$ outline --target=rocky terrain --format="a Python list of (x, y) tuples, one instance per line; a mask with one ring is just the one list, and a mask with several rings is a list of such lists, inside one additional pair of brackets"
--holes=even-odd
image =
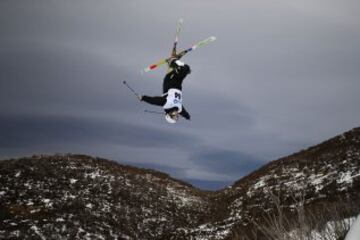
[(167, 175), (156, 171), (139, 169), (121, 165), (107, 160), (78, 155), (36, 156), (14, 160), (2, 161), (0, 165), (0, 219), (2, 223), (0, 227), (0, 238), (34, 239), (38, 238), (63, 239), (99, 239), (111, 237), (113, 239), (160, 239), (179, 228), (199, 225), (206, 220), (204, 213), (208, 212), (209, 204), (206, 194), (193, 188), (187, 184), (171, 178)]
[(278, 160), (270, 162), (261, 168), (224, 189), (216, 192), (201, 191), (184, 182), (172, 178), (166, 174), (148, 169), (142, 169), (121, 165), (113, 161), (81, 155), (71, 155), (35, 156), (0, 161), (0, 239), (178, 239), (237, 239), (254, 228), (253, 223), (263, 223), (265, 215), (276, 211), (277, 203), (290, 215), (300, 207), (304, 207), (313, 212), (317, 209), (328, 209), (340, 202), (345, 203), (348, 207), (345, 217), (352, 217), (359, 213), (360, 191), (360, 127), (352, 130), (318, 145)]

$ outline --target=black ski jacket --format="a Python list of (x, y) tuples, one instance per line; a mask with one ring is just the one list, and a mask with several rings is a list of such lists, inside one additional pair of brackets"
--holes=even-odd
[(182, 90), (182, 85), (183, 81), (187, 75), (191, 73), (190, 67), (186, 64), (184, 66), (180, 66), (175, 63), (175, 61), (173, 61), (170, 65), (170, 66), (173, 70), (171, 72), (167, 73), (164, 79), (163, 84), (163, 92), (164, 94), (168, 92), (168, 90), (172, 88)]
[[(175, 61), (174, 61), (169, 65), (172, 69), (165, 77), (163, 83), (163, 95), (161, 96), (154, 96), (154, 97), (143, 95), (145, 96), (142, 96), (141, 100), (153, 105), (162, 106), (164, 106), (166, 103), (167, 92), (171, 89), (173, 88), (175, 89), (182, 90), (182, 85), (183, 81), (187, 75), (191, 73), (190, 67), (186, 64), (184, 66), (180, 66), (175, 63)], [(182, 104), (182, 110), (179, 114), (185, 118), (189, 120), (190, 119), (190, 115), (186, 110), (184, 106)], [(164, 109), (166, 113), (168, 113), (176, 109), (172, 108), (170, 109)]]

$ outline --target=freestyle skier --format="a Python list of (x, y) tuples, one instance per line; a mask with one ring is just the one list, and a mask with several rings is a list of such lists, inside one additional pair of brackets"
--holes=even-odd
[(183, 97), (182, 94), (182, 85), (183, 81), (187, 75), (191, 73), (190, 66), (182, 62), (178, 58), (174, 57), (170, 59), (169, 58), (168, 63), (171, 71), (167, 73), (164, 79), (163, 84), (163, 95), (159, 96), (154, 96), (138, 95), (139, 100), (146, 102), (153, 105), (162, 106), (165, 112), (165, 119), (170, 123), (176, 123), (180, 115), (186, 119), (190, 121), (190, 114), (186, 110), (182, 104)]
[(143, 72), (148, 72), (154, 69), (163, 64), (167, 63), (169, 67), (169, 70), (164, 79), (163, 84), (163, 94), (160, 96), (154, 96), (140, 95), (133, 89), (129, 85), (126, 81), (123, 81), (124, 85), (141, 101), (154, 105), (163, 107), (165, 114), (165, 119), (170, 123), (176, 123), (180, 116), (184, 117), (185, 119), (190, 120), (190, 114), (186, 110), (183, 105), (182, 86), (183, 81), (187, 75), (191, 73), (190, 66), (180, 61), (180, 59), (189, 52), (194, 50), (216, 40), (215, 36), (212, 36), (198, 42), (189, 48), (186, 49), (179, 52), (178, 53), (176, 49), (179, 35), (181, 30), (183, 19), (179, 19), (176, 31), (175, 39), (170, 57), (161, 60), (154, 64), (150, 65), (143, 70)]

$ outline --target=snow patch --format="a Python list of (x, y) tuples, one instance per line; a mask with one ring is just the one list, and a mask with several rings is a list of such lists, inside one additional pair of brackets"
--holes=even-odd
[(201, 201), (199, 198), (195, 197), (189, 197), (187, 193), (188, 192), (177, 190), (175, 188), (168, 186), (166, 187), (168, 194), (175, 198), (174, 200), (178, 203), (180, 207), (182, 207), (190, 205), (197, 203), (201, 203)]
[(89, 177), (92, 179), (94, 179), (98, 177), (99, 177), (103, 176), (101, 175), (99, 170), (97, 170), (97, 171), (89, 173), (85, 173), (85, 176), (86, 178)]
[(34, 225), (31, 227), (31, 231), (32, 230), (39, 236), (41, 240), (46, 240), (46, 239), (39, 229), (36, 225)]
[(43, 199), (42, 202), (45, 203), (46, 208), (47, 207), (52, 207), (53, 205), (53, 201), (52, 203), (50, 199)]
[(79, 180), (72, 178), (70, 180), (71, 185), (72, 184), (73, 184), (77, 182)]
[(91, 209), (95, 206), (91, 203), (88, 203), (86, 206), (87, 208)]
[(210, 239), (219, 240), (224, 239), (230, 232), (230, 230), (233, 225), (233, 223), (229, 224), (227, 224), (222, 226), (218, 226), (211, 224), (206, 224), (200, 225), (197, 229), (189, 231), (193, 233), (196, 232), (200, 232), (201, 234), (201, 236), (196, 236), (195, 239), (198, 240), (206, 240)]
[(264, 187), (266, 185), (264, 180), (262, 179), (259, 181), (255, 184), (254, 183), (253, 189), (256, 190), (256, 189)]
[(341, 184), (345, 183), (346, 184), (352, 184), (353, 182), (353, 178), (360, 175), (360, 174), (352, 176), (351, 172), (349, 171), (347, 172), (343, 172), (340, 174), (340, 178), (337, 181), (337, 183)]

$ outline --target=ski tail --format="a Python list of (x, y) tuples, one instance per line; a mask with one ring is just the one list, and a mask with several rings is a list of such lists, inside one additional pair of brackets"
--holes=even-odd
[(182, 28), (183, 19), (182, 18), (178, 20), (177, 27), (176, 31), (175, 38), (172, 51), (171, 54), (172, 57), (176, 56), (176, 51), (177, 45), (179, 38), (180, 33)]
[[(170, 57), (172, 57), (176, 56), (176, 50), (179, 37), (182, 27), (183, 20), (184, 19), (180, 18), (177, 23), (176, 31), (173, 46)], [(167, 62), (169, 58), (165, 59), (163, 59), (154, 64), (150, 65), (144, 69), (143, 68), (143, 72), (148, 72)]]
[(154, 64), (150, 65), (144, 69), (144, 72), (148, 72), (167, 62), (168, 59), (163, 59)]

